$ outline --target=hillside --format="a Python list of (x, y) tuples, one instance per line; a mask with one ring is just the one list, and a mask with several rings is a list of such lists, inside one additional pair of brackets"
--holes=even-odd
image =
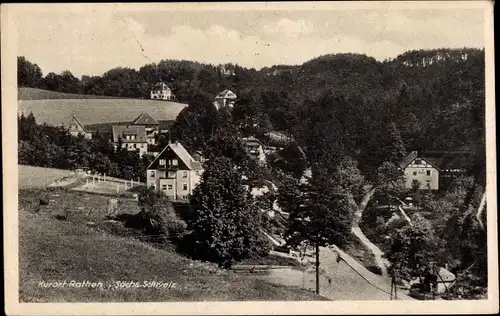
[(109, 99), (115, 97), (105, 96), (100, 96), (79, 94), (67, 93), (52, 91), (41, 89), (25, 87), (20, 87), (22, 88), (18, 88), (18, 100), (34, 100), (57, 99)]
[(19, 105), (18, 112), (27, 115), (32, 112), (37, 122), (57, 126), (63, 124), (67, 125), (74, 114), (83, 125), (113, 122), (129, 122), (135, 119), (142, 113), (147, 113), (155, 119), (159, 121), (174, 120), (186, 104), (164, 101), (159, 101), (135, 99), (120, 99), (116, 98), (98, 99), (52, 99), (30, 100), (20, 100)]
[[(141, 241), (110, 235), (81, 223), (64, 222), (45, 216), (21, 210), (19, 214), (19, 238), (20, 277), (19, 296), (21, 302), (116, 302), (203, 301), (270, 300), (324, 300), (324, 298), (306, 291), (289, 287), (274, 285), (261, 281), (228, 273), (220, 274), (214, 265), (196, 263), (167, 250), (154, 248)], [(132, 288), (110, 289), (108, 285), (114, 285), (116, 281), (151, 282), (175, 283), (175, 288)], [(69, 285), (72, 280), (78, 281), (103, 282), (104, 288), (76, 288)], [(46, 288), (38, 286), (40, 281), (50, 282), (67, 280), (68, 285), (57, 288)], [(21, 208), (26, 206), (26, 194), (22, 194), (20, 204)]]

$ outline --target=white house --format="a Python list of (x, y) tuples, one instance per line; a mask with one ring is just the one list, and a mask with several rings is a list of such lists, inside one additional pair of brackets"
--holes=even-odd
[(167, 145), (147, 168), (147, 186), (152, 187), (163, 192), (172, 200), (188, 200), (194, 189), (201, 182), (201, 176), (204, 170), (201, 163), (195, 160), (180, 143), (176, 142)]
[(175, 97), (171, 90), (165, 83), (162, 82), (156, 83), (150, 91), (150, 99), (167, 100), (171, 101), (175, 100)]
[(226, 106), (232, 108), (237, 98), (236, 94), (234, 93), (230, 90), (229, 89), (225, 89), (215, 97), (214, 106), (218, 109), (219, 109)]
[(416, 151), (413, 151), (408, 155), (401, 161), (399, 165), (402, 170), (404, 170), (405, 178), (406, 182), (405, 183), (405, 188), (412, 188), (415, 182), (419, 184), (419, 189), (439, 190), (439, 177), (440, 169), (436, 165), (426, 158), (420, 157)]

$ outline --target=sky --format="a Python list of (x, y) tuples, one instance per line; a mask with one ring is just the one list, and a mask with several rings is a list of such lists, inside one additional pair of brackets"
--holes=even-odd
[(439, 7), (428, 9), (384, 6), (373, 8), (359, 6), (355, 9), (336, 6), (334, 2), (329, 7), (319, 6), (285, 8), (262, 5), (244, 8), (222, 4), (199, 7), (195, 10), (187, 4), (175, 7), (169, 4), (155, 4), (130, 6), (117, 4), (102, 5), (92, 4), (68, 5), (63, 4), (45, 5), (23, 5), (16, 9), (18, 56), (24, 56), (30, 61), (39, 65), (44, 75), (50, 72), (59, 73), (67, 69), (78, 77), (85, 75), (100, 75), (115, 67), (129, 67), (137, 69), (146, 64), (164, 59), (182, 59), (214, 64), (233, 63), (257, 69), (278, 64), (296, 65), (321, 55), (335, 53), (360, 53), (379, 59), (394, 58), (405, 51), (419, 49), (474, 47), (483, 48), (485, 39), (484, 9)]

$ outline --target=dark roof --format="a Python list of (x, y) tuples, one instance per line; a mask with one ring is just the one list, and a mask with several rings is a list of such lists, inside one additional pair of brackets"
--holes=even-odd
[(409, 165), (415, 158), (420, 158), (433, 166), (437, 169), (442, 171), (453, 170), (463, 170), (464, 166), (468, 165), (468, 161), (470, 157), (471, 152), (463, 152), (441, 151), (426, 151), (419, 155), (417, 151), (413, 151), (408, 155), (401, 161), (399, 165), (402, 169)]
[(141, 113), (133, 122), (132, 124), (137, 125), (159, 125), (159, 123), (147, 113)]
[(157, 83), (152, 87), (156, 88), (169, 89), (169, 88), (166, 84), (162, 82), (159, 82)]
[(236, 94), (230, 90), (228, 89), (226, 89), (217, 95), (215, 99), (237, 99)]
[(85, 128), (78, 120), (74, 115), (72, 115), (72, 118), (70, 122), (71, 125), (71, 121), (74, 121), (80, 128), (83, 132), (88, 132)]
[(418, 155), (417, 151), (413, 151), (407, 155), (399, 164), (400, 167), (402, 168), (406, 168), (414, 159), (418, 157)]
[(196, 161), (182, 145), (182, 144), (176, 142), (167, 145), (155, 158), (147, 168), (148, 169), (161, 157), (164, 151), (168, 148), (170, 148), (185, 165), (191, 170), (203, 170), (203, 168), (200, 162)]
[(261, 145), (263, 144), (256, 138), (252, 136), (245, 138), (242, 139), (244, 145), (256, 144)]
[[(117, 143), (119, 138), (121, 137), (123, 143), (147, 143), (147, 140), (145, 126), (135, 125), (112, 125), (113, 137), (113, 142)], [(136, 135), (137, 138), (133, 140), (129, 140), (125, 139), (125, 135)]]

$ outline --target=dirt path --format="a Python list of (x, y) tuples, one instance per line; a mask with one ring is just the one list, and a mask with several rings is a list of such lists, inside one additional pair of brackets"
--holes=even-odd
[[(325, 247), (320, 247), (320, 295), (333, 300), (390, 300), (390, 280), (379, 275), (374, 274), (361, 265), (361, 264), (337, 247), (332, 246), (332, 249)], [(311, 291), (315, 291), (315, 268), (312, 266), (303, 272), (295, 269), (276, 269), (271, 271), (266, 275), (258, 276), (268, 282), (285, 285), (303, 288)], [(404, 294), (399, 292), (398, 299), (407, 300), (413, 299)]]
[(355, 214), (351, 231), (360, 241), (374, 256), (375, 260), (377, 264), (381, 270), (382, 276), (387, 277), (387, 269), (390, 263), (383, 257), (384, 253), (366, 237), (360, 228), (359, 223), (362, 217), (364, 211), (368, 203), (373, 196), (377, 188), (373, 188), (368, 192), (366, 193), (357, 210)]
[(482, 198), (477, 212), (476, 217), (482, 230), (485, 230), (483, 220), (482, 222), (481, 216), (485, 206), (486, 202), (486, 191), (485, 191), (482, 196)]

